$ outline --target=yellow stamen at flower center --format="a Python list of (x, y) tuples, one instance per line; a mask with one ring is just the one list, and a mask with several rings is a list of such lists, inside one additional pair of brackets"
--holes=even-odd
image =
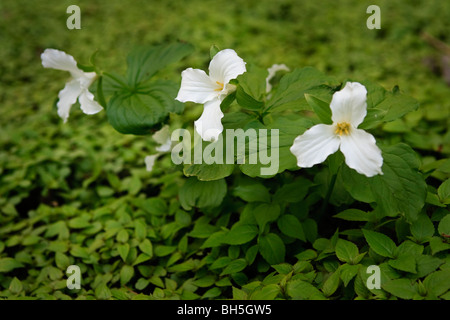
[(215, 82), (220, 86), (220, 87), (214, 90), (217, 91), (222, 91), (224, 87), (224, 84), (218, 81)]
[(341, 137), (344, 133), (344, 135), (348, 135), (350, 131), (350, 124), (346, 122), (340, 122), (342, 123), (338, 123), (336, 126), (335, 134), (339, 134)]

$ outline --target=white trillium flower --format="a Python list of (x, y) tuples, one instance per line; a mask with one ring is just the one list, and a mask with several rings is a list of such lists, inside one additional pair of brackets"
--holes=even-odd
[(314, 126), (301, 135), (296, 138), (290, 150), (297, 158), (297, 163), (299, 167), (311, 167), (316, 164), (323, 162), (329, 155), (335, 153), (339, 148), (344, 155), (346, 164), (359, 173), (371, 177), (378, 174), (383, 174), (381, 169), (383, 162), (381, 151), (377, 146), (375, 138), (370, 134), (363, 130), (357, 128), (363, 121), (367, 113), (367, 90), (362, 84), (355, 82), (347, 82), (345, 86), (341, 91), (334, 93), (330, 106), (332, 113), (333, 125), (319, 124)]
[(58, 93), (59, 100), (57, 104), (58, 114), (66, 123), (69, 116), (71, 106), (78, 100), (82, 111), (86, 114), (94, 114), (99, 112), (104, 108), (94, 100), (94, 95), (88, 91), (89, 86), (92, 84), (96, 77), (96, 72), (85, 72), (77, 67), (77, 63), (73, 57), (60, 50), (52, 49), (46, 49), (41, 55), (42, 65), (46, 68), (50, 68), (70, 72), (71, 78), (66, 84), (64, 88)]
[(183, 71), (182, 76), (181, 86), (176, 99), (181, 102), (185, 102), (190, 101), (195, 103), (204, 104), (204, 109), (200, 118), (194, 122), (196, 130), (204, 141), (215, 141), (223, 130), (221, 120), (224, 116), (220, 108), (220, 104), (227, 95), (235, 90), (235, 86), (228, 82), (233, 79), (246, 72), (245, 62), (237, 54), (233, 49), (224, 49), (216, 54), (211, 61), (209, 65), (209, 76), (203, 70), (190, 68)]
[(146, 156), (144, 160), (146, 165), (146, 170), (150, 172), (152, 171), (157, 158), (162, 154), (170, 151), (172, 147), (172, 143), (169, 128), (170, 127), (166, 125), (158, 131), (154, 133), (152, 137), (159, 145), (155, 150), (159, 152), (158, 153), (151, 155)]

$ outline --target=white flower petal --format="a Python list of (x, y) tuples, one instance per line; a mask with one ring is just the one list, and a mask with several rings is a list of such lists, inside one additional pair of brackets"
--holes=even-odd
[(146, 156), (144, 160), (146, 165), (146, 170), (150, 172), (152, 171), (156, 160), (159, 155), (160, 154), (154, 154), (156, 155), (152, 155)]
[(77, 67), (77, 63), (73, 57), (69, 55), (62, 51), (54, 49), (46, 49), (41, 55), (42, 65), (46, 68), (51, 68), (64, 71), (67, 71), (71, 73), (72, 77), (77, 78), (82, 77), (84, 72)]
[(176, 100), (181, 102), (185, 102), (189, 101), (202, 104), (207, 102), (215, 98), (220, 94), (219, 85), (212, 81), (211, 79), (203, 70), (197, 69), (188, 68), (182, 72), (182, 79), (181, 84)]
[(344, 88), (333, 95), (330, 105), (332, 112), (332, 119), (333, 123), (347, 122), (357, 128), (363, 121), (367, 113), (367, 90), (362, 84), (355, 82), (347, 82)]
[(73, 80), (66, 83), (65, 87), (58, 93), (59, 100), (57, 104), (58, 111), (58, 115), (63, 119), (64, 123), (67, 122), (71, 106), (75, 103), (78, 97), (82, 91), (80, 84), (77, 80)]
[(341, 144), (340, 149), (344, 155), (346, 164), (351, 168), (355, 170), (359, 173), (371, 177), (378, 174), (383, 174), (381, 168), (382, 168), (383, 160), (381, 150), (377, 147), (375, 138), (364, 130), (352, 128), (350, 135), (341, 135)]
[(86, 114), (95, 114), (101, 111), (103, 108), (98, 102), (94, 101), (94, 95), (86, 89), (83, 89), (79, 97), (80, 106), (82, 111)]
[(196, 130), (201, 137), (205, 141), (216, 141), (223, 130), (223, 126), (221, 120), (224, 115), (220, 108), (221, 101), (218, 98), (204, 104), (204, 109), (202, 114), (200, 118), (194, 122)]
[(329, 155), (334, 153), (339, 149), (340, 141), (339, 137), (335, 135), (333, 125), (318, 124), (309, 129), (295, 139), (293, 144), (289, 150), (297, 157), (297, 165), (300, 167), (311, 167), (326, 160)]
[(224, 49), (216, 54), (211, 61), (209, 67), (209, 74), (211, 78), (214, 82), (217, 81), (221, 83), (225, 86), (229, 83), (229, 81), (236, 78), (241, 74), (247, 71), (246, 70), (245, 63), (242, 58), (240, 58), (234, 50), (230, 49)]

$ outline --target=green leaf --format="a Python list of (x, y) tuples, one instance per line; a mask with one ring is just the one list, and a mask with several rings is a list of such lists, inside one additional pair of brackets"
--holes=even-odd
[(201, 164), (185, 164), (184, 167), (183, 172), (187, 177), (196, 176), (199, 180), (204, 181), (208, 181), (219, 180), (226, 177), (230, 176), (233, 172), (235, 165), (233, 164), (218, 164), (214, 163), (210, 164), (203, 163)]
[[(278, 173), (288, 170), (298, 169), (296, 157), (291, 153), (290, 149), (295, 138), (313, 125), (312, 121), (303, 117), (292, 118), (284, 117), (276, 117), (271, 121), (267, 121), (266, 129), (268, 129), (267, 140), (264, 142), (264, 138), (258, 137), (258, 141), (250, 140), (249, 145), (259, 143), (258, 148), (249, 150), (250, 156), (255, 153), (258, 160), (256, 164), (244, 163), (239, 166), (240, 170), (245, 174), (251, 177), (269, 178), (274, 176)], [(263, 151), (267, 158), (267, 165), (261, 161)], [(273, 139), (278, 145), (271, 144)], [(278, 135), (273, 130), (278, 130)]]
[(391, 294), (399, 298), (404, 299), (412, 299), (416, 294), (417, 296), (418, 292), (417, 284), (408, 279), (395, 279), (381, 284), (382, 288)]
[(353, 264), (355, 260), (359, 253), (358, 247), (353, 243), (349, 241), (341, 239), (338, 239), (335, 248), (336, 255), (340, 261), (346, 262), (350, 264)]
[(330, 102), (324, 101), (314, 96), (309, 94), (305, 94), (305, 98), (308, 103), (319, 118), (322, 123), (327, 124), (332, 124)]
[(274, 195), (274, 200), (278, 202), (294, 203), (302, 201), (307, 195), (310, 188), (314, 184), (310, 180), (301, 177), (293, 182), (285, 184), (276, 191)]
[(123, 134), (128, 134), (143, 135), (151, 133), (151, 129), (156, 129), (160, 123), (166, 119), (170, 113), (182, 113), (184, 105), (175, 99), (178, 91), (178, 86), (170, 81), (158, 80), (149, 84), (143, 85), (134, 90), (126, 89), (117, 90), (108, 102), (106, 111), (109, 122), (117, 131)]
[(266, 225), (266, 224), (274, 221), (279, 217), (280, 213), (280, 207), (278, 204), (274, 203), (265, 203), (258, 205), (253, 211), (254, 217), (257, 222), (261, 233), (262, 232), (263, 232)]
[(273, 300), (278, 296), (281, 291), (281, 289), (279, 285), (275, 284), (269, 284), (260, 289), (258, 289), (251, 293), (249, 300)]
[(341, 265), (339, 268), (339, 273), (340, 277), (343, 282), (345, 287), (347, 287), (348, 283), (358, 274), (359, 269), (362, 265), (355, 265), (347, 264), (348, 263)]
[(8, 272), (14, 269), (23, 267), (24, 265), (16, 260), (12, 258), (7, 257), (5, 258), (0, 258), (0, 272)]
[(323, 294), (316, 287), (310, 283), (302, 280), (292, 280), (287, 283), (286, 289), (286, 293), (292, 298), (297, 299), (307, 299), (312, 300), (319, 299), (323, 299), (325, 298)]
[(264, 235), (259, 237), (258, 242), (259, 246), (259, 250), (262, 256), (268, 263), (272, 265), (274, 264), (278, 264), (284, 261), (285, 255), (285, 250), (286, 252), (285, 246), (283, 242), (279, 237), (279, 236), (273, 233), (268, 233), (270, 234)]
[(193, 52), (194, 48), (192, 45), (185, 43), (174, 43), (169, 45), (147, 46), (142, 46), (134, 48), (127, 57), (128, 70), (127, 71), (127, 79), (130, 86), (135, 87), (137, 84), (150, 78), (157, 72), (169, 64), (176, 62)]
[(130, 248), (129, 244), (127, 243), (125, 244), (123, 244), (119, 245), (117, 250), (118, 250), (120, 256), (124, 262), (125, 262), (129, 252)]
[(131, 266), (127, 265), (123, 265), (122, 269), (120, 271), (120, 282), (122, 286), (128, 283), (134, 275), (134, 268)]
[(247, 95), (253, 100), (261, 107), (263, 104), (261, 101), (263, 100), (266, 93), (266, 82), (265, 80), (268, 75), (268, 70), (257, 66), (252, 64), (247, 64), (247, 72), (239, 76), (237, 79), (239, 83), (237, 90), (238, 91), (240, 90)]
[(429, 296), (431, 295), (437, 297), (450, 290), (450, 270), (442, 270), (434, 272), (427, 276), (423, 282)]
[(264, 103), (260, 101), (255, 100), (254, 98), (247, 94), (241, 86), (238, 86), (236, 92), (236, 100), (239, 105), (243, 108), (248, 110), (257, 111), (261, 110), (264, 105)]
[(450, 179), (448, 179), (442, 183), (437, 190), (440, 201), (444, 204), (450, 204)]
[(392, 259), (388, 261), (388, 264), (392, 267), (398, 270), (399, 270), (412, 273), (416, 273), (417, 272), (416, 265), (416, 261), (413, 255), (411, 254), (400, 254), (396, 259)]
[(419, 104), (416, 100), (411, 97), (401, 94), (395, 87), (390, 93), (377, 84), (367, 81), (361, 81), (362, 84), (365, 85), (368, 92), (367, 97), (367, 115), (362, 123), (359, 127), (362, 129), (369, 129), (386, 122), (393, 121), (404, 116), (406, 114), (417, 109)]
[(450, 236), (450, 214), (447, 214), (447, 215), (443, 217), (439, 223), (438, 227), (438, 231), (441, 236)]
[(413, 221), (410, 228), (411, 233), (417, 242), (421, 242), (426, 240), (432, 237), (433, 236), (435, 231), (434, 226), (430, 218), (425, 214), (420, 214), (417, 220)]
[(230, 262), (225, 268), (220, 275), (222, 276), (230, 274), (234, 274), (243, 270), (247, 265), (247, 263), (245, 259), (238, 259)]
[(248, 242), (252, 240), (258, 233), (258, 229), (256, 226), (252, 225), (243, 224), (241, 225), (234, 225), (231, 229), (226, 235), (223, 241), (227, 244), (234, 245), (240, 245)]
[(328, 297), (332, 295), (337, 289), (339, 286), (340, 278), (339, 271), (335, 271), (337, 272), (333, 272), (325, 281), (323, 285), (322, 290), (325, 296)]
[(333, 216), (333, 217), (338, 218), (349, 221), (371, 221), (372, 217), (373, 216), (369, 213), (358, 209), (347, 209)]
[(429, 242), (432, 254), (434, 255), (439, 252), (447, 250), (450, 250), (450, 244), (443, 242), (443, 239), (438, 237), (432, 237)]
[(270, 202), (270, 194), (267, 188), (263, 184), (259, 182), (253, 181), (240, 180), (238, 184), (234, 189), (233, 195), (240, 197), (243, 200), (247, 202)]
[(396, 247), (395, 243), (387, 236), (381, 233), (369, 230), (363, 229), (363, 233), (367, 242), (372, 249), (378, 254), (384, 257), (394, 258)]
[(153, 248), (152, 244), (149, 239), (144, 239), (139, 245), (139, 249), (144, 253), (150, 257), (154, 256), (153, 255)]
[(266, 109), (273, 111), (275, 109), (282, 107), (285, 109), (290, 109), (297, 110), (299, 105), (298, 100), (305, 99), (305, 93), (307, 93), (314, 88), (323, 85), (337, 85), (337, 82), (331, 77), (325, 75), (316, 69), (311, 67), (304, 67), (306, 68), (296, 69), (288, 73), (281, 78), (280, 83), (276, 91), (268, 102)]
[(385, 216), (395, 216), (398, 214), (404, 214), (408, 221), (412, 222), (417, 219), (419, 213), (424, 206), (427, 193), (427, 186), (423, 176), (418, 172), (419, 162), (416, 154), (408, 145), (402, 144), (398, 144), (387, 148), (382, 148), (384, 161), (382, 169), (384, 174), (369, 178), (371, 188), (378, 206), (377, 210)]
[(103, 284), (98, 285), (96, 289), (95, 290), (95, 295), (97, 299), (102, 300), (106, 300), (110, 299), (112, 295), (110, 290), (106, 285), (106, 284), (101, 283)]
[(15, 295), (18, 295), (23, 289), (23, 285), (20, 280), (15, 277), (11, 280), (8, 290)]
[(193, 207), (201, 208), (216, 207), (220, 205), (227, 191), (227, 186), (225, 180), (223, 179), (211, 181), (201, 181), (194, 177), (187, 179), (184, 184), (181, 188), (179, 192), (179, 199), (182, 206), (185, 210), (189, 210)]
[(298, 219), (293, 215), (287, 214), (283, 214), (277, 221), (278, 228), (279, 228), (282, 233), (290, 237), (292, 237), (300, 240), (306, 242), (306, 238), (302, 225)]

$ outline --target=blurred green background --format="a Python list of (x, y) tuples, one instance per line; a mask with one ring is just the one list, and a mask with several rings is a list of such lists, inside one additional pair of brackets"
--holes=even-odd
[[(181, 81), (180, 72), (187, 67), (206, 69), (209, 62), (209, 49), (212, 44), (222, 48), (233, 48), (247, 62), (266, 68), (275, 63), (284, 63), (292, 69), (310, 65), (342, 81), (350, 79), (356, 81), (368, 80), (379, 83), (389, 90), (398, 85), (402, 91), (418, 100), (421, 105), (419, 110), (383, 128), (395, 139), (406, 142), (423, 155), (424, 162), (445, 158), (450, 154), (450, 107), (449, 66), (450, 22), (450, 1), (384, 1), (334, 0), (310, 1), (282, 0), (194, 1), (94, 0), (85, 1), (1, 0), (0, 8), (0, 240), (5, 240), (5, 246), (0, 241), (0, 253), (12, 256), (18, 243), (32, 246), (40, 241), (39, 235), (51, 221), (58, 223), (69, 217), (77, 217), (87, 210), (99, 209), (125, 194), (175, 198), (181, 179), (181, 173), (166, 174), (163, 167), (156, 166), (152, 175), (145, 171), (144, 157), (153, 151), (151, 138), (121, 135), (108, 125), (105, 112), (90, 116), (83, 115), (77, 105), (73, 106), (68, 123), (63, 124), (56, 112), (55, 102), (69, 75), (65, 72), (42, 68), (40, 54), (47, 48), (60, 49), (74, 56), (79, 63), (87, 64), (91, 55), (98, 49), (97, 64), (106, 71), (122, 73), (126, 69), (125, 58), (134, 45), (167, 43), (180, 40), (192, 43), (196, 49), (195, 53), (169, 68), (163, 76), (176, 81)], [(38, 276), (41, 267), (49, 265), (52, 279), (62, 279), (61, 271), (50, 265), (42, 249), (31, 258), (26, 250), (16, 253), (16, 259), (37, 268), (28, 272), (31, 278)], [(381, 30), (370, 30), (366, 27), (367, 7), (374, 4), (381, 8)], [(81, 8), (81, 30), (67, 30), (67, 7), (73, 3)], [(181, 118), (189, 124), (200, 115), (201, 108), (187, 109)], [(73, 242), (83, 242), (85, 236), (75, 231), (70, 235)], [(11, 279), (0, 275), (0, 284), (7, 289)], [(99, 231), (95, 223), (85, 233), (93, 236)], [(67, 263), (61, 259), (55, 262), (59, 268)], [(164, 167), (171, 168), (169, 159)], [(17, 274), (22, 279), (28, 275)]]

